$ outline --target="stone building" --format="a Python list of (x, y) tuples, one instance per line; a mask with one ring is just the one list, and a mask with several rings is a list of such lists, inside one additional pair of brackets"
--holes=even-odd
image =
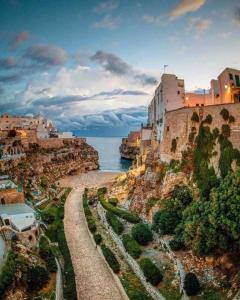
[(4, 180), (0, 180), (0, 204), (4, 205), (7, 204), (24, 203), (24, 195), (23, 193), (18, 187), (15, 183), (8, 179), (2, 179)]

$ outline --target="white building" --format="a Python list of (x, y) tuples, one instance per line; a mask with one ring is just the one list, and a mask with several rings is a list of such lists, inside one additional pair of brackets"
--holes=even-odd
[(24, 203), (17, 203), (15, 204), (10, 204), (0, 205), (0, 217), (2, 225), (5, 226), (11, 227), (14, 231), (19, 232), (23, 232), (34, 229), (36, 225), (35, 211), (30, 207)]
[(73, 136), (72, 132), (63, 132), (58, 134), (58, 138), (62, 138), (66, 139), (69, 138), (73, 138)]
[(149, 106), (148, 111), (148, 121), (150, 126), (156, 126), (157, 140), (162, 140), (163, 134), (165, 115), (166, 111), (171, 111), (183, 107), (185, 103), (185, 96), (184, 79), (178, 79), (177, 75), (171, 74), (163, 74), (161, 78), (161, 82), (155, 91), (155, 94)]

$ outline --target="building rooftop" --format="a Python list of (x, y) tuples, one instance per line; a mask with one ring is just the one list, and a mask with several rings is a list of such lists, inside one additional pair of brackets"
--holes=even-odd
[(9, 215), (14, 215), (30, 213), (34, 213), (35, 211), (31, 207), (24, 203), (17, 203), (15, 204), (7, 204), (1, 205), (0, 203), (0, 215), (6, 214)]
[(17, 185), (15, 183), (8, 179), (2, 179), (4, 180), (0, 180), (0, 190), (8, 189), (13, 188), (17, 188)]
[(27, 228), (33, 225), (35, 221), (34, 210), (26, 204), (22, 203), (23, 204), (12, 204), (0, 205), (0, 215), (5, 221), (5, 219), (9, 219), (13, 227), (14, 228), (19, 231), (23, 231)]

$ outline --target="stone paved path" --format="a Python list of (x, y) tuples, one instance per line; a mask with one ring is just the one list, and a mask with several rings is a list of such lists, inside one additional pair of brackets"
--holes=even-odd
[(65, 208), (64, 229), (74, 268), (78, 300), (123, 300), (125, 298), (114, 279), (105, 262), (98, 252), (90, 237), (88, 232), (82, 205), (82, 195), (85, 187), (95, 186), (99, 186), (114, 179), (117, 174), (112, 173), (90, 172), (89, 173), (76, 176), (67, 177), (60, 181), (62, 186), (71, 186), (73, 189), (66, 201)]

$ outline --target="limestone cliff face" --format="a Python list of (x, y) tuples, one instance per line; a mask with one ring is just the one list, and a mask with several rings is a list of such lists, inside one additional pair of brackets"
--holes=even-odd
[(33, 178), (37, 181), (41, 181), (43, 177), (47, 185), (50, 185), (63, 176), (76, 172), (84, 172), (98, 169), (98, 153), (93, 147), (87, 144), (84, 140), (76, 139), (77, 140), (65, 141), (62, 148), (58, 148), (44, 149), (35, 145), (29, 149), (25, 157), (16, 160), (6, 161), (2, 161), (0, 165), (0, 171), (10, 174), (17, 179), (22, 181), (27, 178)]
[(140, 153), (140, 149), (139, 146), (131, 146), (126, 143), (122, 143), (119, 149), (121, 157), (125, 159), (127, 159), (134, 160), (139, 153)]

